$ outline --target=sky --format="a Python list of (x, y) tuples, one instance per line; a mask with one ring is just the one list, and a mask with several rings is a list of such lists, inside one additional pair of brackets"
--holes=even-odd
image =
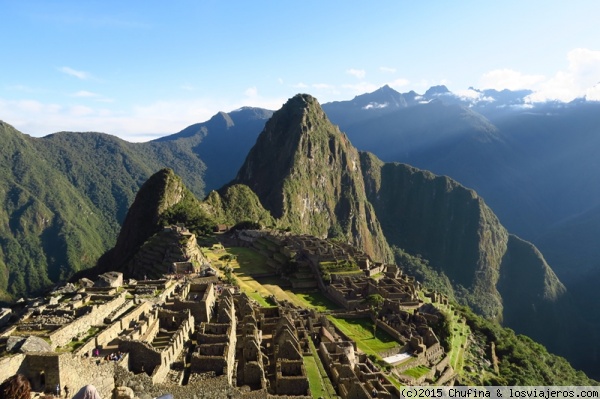
[(430, 86), (443, 84), (457, 94), (470, 88), (533, 89), (532, 102), (551, 100), (569, 101), (580, 96), (600, 101), (600, 2), (596, 0), (558, 1), (553, 0), (451, 1), (311, 1), (250, 1), (204, 0), (163, 2), (155, 1), (25, 1), (0, 0), (0, 118), (28, 135), (41, 136), (60, 131), (100, 131), (131, 141), (144, 141), (177, 132), (194, 123), (203, 122), (219, 111), (228, 112), (247, 105), (277, 110), (289, 98), (300, 92), (314, 95), (321, 103), (349, 99), (387, 84), (398, 91), (424, 93)]

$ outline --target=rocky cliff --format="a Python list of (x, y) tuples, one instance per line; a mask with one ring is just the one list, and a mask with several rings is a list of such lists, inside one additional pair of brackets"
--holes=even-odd
[(163, 219), (166, 213), (177, 205), (185, 201), (197, 201), (191, 192), (186, 188), (181, 179), (170, 169), (163, 169), (150, 177), (142, 186), (128, 212), (120, 232), (115, 246), (100, 258), (97, 268), (91, 271), (92, 274), (109, 270), (121, 270), (132, 258), (147, 240), (163, 228)]
[(535, 247), (508, 233), (491, 210), (475, 192), (444, 176), (439, 176), (400, 163), (385, 163), (368, 153), (361, 153), (362, 168), (365, 174), (365, 185), (368, 198), (373, 205), (389, 243), (414, 254), (419, 254), (430, 261), (431, 266), (444, 273), (459, 291), (457, 296), (467, 303), (477, 312), (491, 318), (504, 319), (513, 326), (521, 324), (521, 317), (529, 317), (540, 305), (555, 302), (566, 290)]
[[(401, 248), (411, 254), (419, 254), (451, 281), (457, 298), (485, 316), (499, 320), (504, 318), (516, 327), (522, 317), (529, 317), (545, 304), (552, 304), (565, 293), (565, 289), (535, 247), (509, 234), (492, 211), (475, 192), (462, 186), (452, 179), (398, 163), (384, 163), (372, 154), (358, 152), (343, 133), (330, 123), (317, 101), (309, 95), (297, 95), (291, 99), (269, 120), (234, 181), (249, 186), (282, 227), (288, 227), (299, 233), (307, 233), (322, 237), (339, 238), (358, 246), (377, 260), (390, 260), (389, 244)], [(516, 279), (513, 288), (507, 289), (506, 279)]]
[(247, 157), (234, 182), (247, 185), (255, 192), (265, 208), (284, 226), (295, 232), (307, 233), (320, 237), (338, 238), (353, 243), (378, 260), (391, 260), (391, 253), (373, 209), (366, 197), (358, 151), (350, 143), (346, 136), (331, 124), (315, 98), (308, 95), (297, 95), (288, 101), (268, 122)]

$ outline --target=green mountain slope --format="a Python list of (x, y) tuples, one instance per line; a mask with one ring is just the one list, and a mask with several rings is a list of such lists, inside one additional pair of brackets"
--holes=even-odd
[[(348, 240), (368, 253), (376, 260), (389, 260), (388, 243), (413, 255), (419, 254), (449, 279), (458, 299), (487, 317), (510, 321), (512, 327), (520, 327), (522, 320), (544, 304), (555, 302), (565, 293), (565, 289), (535, 247), (509, 234), (492, 211), (474, 191), (467, 189), (448, 177), (437, 176), (403, 164), (385, 163), (368, 153), (360, 153), (351, 145), (346, 136), (330, 123), (316, 100), (309, 95), (296, 95), (274, 114), (257, 140), (234, 182), (248, 185), (257, 195), (261, 202), (283, 226), (288, 226), (295, 232)], [(509, 276), (522, 283), (499, 292), (500, 276)]]
[[(458, 298), (467, 303), (480, 314), (501, 320), (506, 317), (512, 327), (520, 324), (519, 319), (511, 315), (518, 310), (521, 316), (525, 316), (535, 307), (547, 302), (555, 302), (566, 290), (543, 259), (535, 247), (509, 234), (491, 210), (477, 194), (447, 177), (434, 175), (403, 164), (384, 163), (371, 154), (361, 153), (367, 195), (374, 207), (390, 244), (400, 247), (413, 254), (419, 254), (430, 261), (431, 266), (443, 272), (461, 293)], [(507, 281), (512, 281), (511, 288), (500, 292), (497, 285), (501, 275), (508, 275)]]
[(372, 207), (366, 199), (358, 152), (338, 129), (330, 123), (317, 101), (309, 95), (297, 95), (291, 99), (270, 119), (248, 155), (233, 183), (247, 185), (255, 192), (263, 205), (280, 223), (295, 232), (302, 232), (321, 237), (338, 237), (350, 241), (378, 260), (391, 260), (391, 253)]
[(203, 194), (202, 174), (205, 167), (195, 154), (181, 142), (153, 143), (130, 143), (109, 135), (97, 133), (58, 133), (42, 138), (32, 138), (21, 133), (8, 124), (0, 122), (0, 139), (3, 144), (0, 150), (0, 219), (3, 223), (0, 227), (0, 297), (6, 301), (33, 294), (56, 282), (63, 280), (78, 271), (92, 267), (103, 253), (112, 246), (128, 208), (142, 183), (157, 170), (169, 165), (184, 176), (187, 184), (199, 195)]
[(104, 223), (101, 213), (95, 204), (75, 189), (66, 177), (46, 160), (45, 153), (39, 150), (35, 144), (35, 139), (23, 135), (7, 124), (0, 122), (0, 140), (3, 144), (0, 159), (0, 201), (2, 205), (0, 212), (0, 244), (1, 248), (0, 267), (0, 291), (4, 293), (4, 299), (10, 299), (6, 293), (16, 297), (39, 291), (54, 281), (63, 279), (72, 272), (93, 266), (98, 258), (111, 243), (111, 226)]

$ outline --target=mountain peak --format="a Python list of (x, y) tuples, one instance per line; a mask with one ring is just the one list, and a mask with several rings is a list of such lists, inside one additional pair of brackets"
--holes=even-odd
[(290, 99), (268, 122), (248, 155), (233, 184), (245, 184), (255, 192), (265, 208), (284, 225), (296, 232), (312, 234), (321, 237), (338, 237), (356, 244), (375, 259), (388, 261), (391, 254), (371, 206), (366, 202), (358, 152), (340, 130), (330, 122), (317, 100), (310, 95), (300, 94)]
[(128, 260), (135, 252), (149, 237), (160, 229), (159, 222), (160, 216), (169, 208), (179, 203), (187, 196), (192, 196), (181, 180), (170, 168), (164, 168), (152, 175), (142, 186), (128, 212), (114, 248), (105, 254), (98, 262), (99, 269), (107, 269), (123, 263)]
[(445, 85), (436, 85), (438, 86), (433, 86), (428, 89), (425, 94), (425, 97), (435, 96), (439, 95), (443, 95), (451, 92), (448, 89)]

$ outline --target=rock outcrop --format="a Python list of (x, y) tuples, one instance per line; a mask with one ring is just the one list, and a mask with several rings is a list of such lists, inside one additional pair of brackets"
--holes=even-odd
[(377, 260), (392, 260), (391, 252), (372, 207), (366, 198), (358, 152), (343, 133), (329, 121), (316, 99), (308, 95), (297, 95), (288, 101), (267, 123), (235, 179), (234, 183), (247, 185), (257, 194), (264, 207), (285, 226), (296, 232), (308, 233), (320, 237), (340, 238), (349, 241), (360, 248)]

